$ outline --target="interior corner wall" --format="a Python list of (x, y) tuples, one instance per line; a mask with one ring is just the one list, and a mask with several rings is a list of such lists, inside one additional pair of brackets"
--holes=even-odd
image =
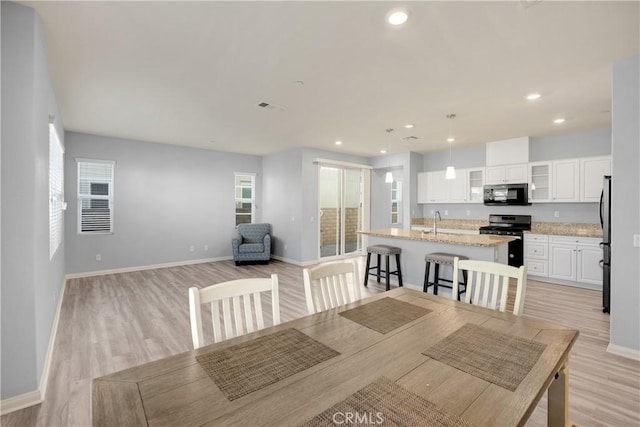
[[(67, 132), (65, 159), (65, 188), (68, 204), (66, 215), (66, 267), (67, 273), (79, 273), (209, 259), (230, 258), (232, 254), (231, 241), (235, 234), (235, 172), (256, 173), (256, 221), (262, 221), (262, 181), (261, 158), (257, 156), (222, 152), (179, 146)], [(77, 219), (77, 158), (107, 160), (115, 161), (114, 173), (113, 234), (84, 235), (78, 234)]]
[(614, 63), (612, 75), (612, 190), (611, 271), (611, 305), (610, 338), (611, 344), (640, 352), (640, 248), (633, 246), (633, 234), (640, 234), (640, 174), (638, 166), (640, 159), (640, 56), (637, 56)]
[(278, 153), (263, 156), (262, 160), (263, 182), (263, 198), (266, 202), (263, 211), (263, 221), (272, 224), (272, 254), (290, 260), (300, 262), (302, 258), (301, 240), (302, 196), (302, 182), (300, 178), (302, 171), (302, 149), (294, 149)]
[(50, 260), (49, 254), (49, 186), (48, 173), (49, 151), (49, 115), (55, 116), (55, 125), (64, 145), (63, 130), (48, 67), (45, 48), (38, 18), (34, 10), (26, 6), (4, 1), (1, 4), (2, 123), (1, 196), (2, 211), (1, 288), (1, 400), (38, 390), (43, 370), (54, 318), (64, 278), (65, 241)]

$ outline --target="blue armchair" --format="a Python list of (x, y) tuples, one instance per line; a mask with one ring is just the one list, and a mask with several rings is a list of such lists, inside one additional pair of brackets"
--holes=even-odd
[(237, 266), (243, 263), (253, 263), (255, 262), (268, 263), (270, 259), (271, 249), (271, 226), (267, 223), (253, 223), (249, 224), (238, 224), (238, 237), (232, 240), (233, 258)]

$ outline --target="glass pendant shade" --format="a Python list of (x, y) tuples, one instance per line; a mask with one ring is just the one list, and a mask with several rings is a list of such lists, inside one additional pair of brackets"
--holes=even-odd
[(455, 170), (453, 166), (448, 166), (446, 170), (445, 179), (450, 180), (456, 179), (456, 175)]
[(392, 172), (386, 172), (385, 177), (385, 183), (392, 183), (393, 181), (393, 177)]

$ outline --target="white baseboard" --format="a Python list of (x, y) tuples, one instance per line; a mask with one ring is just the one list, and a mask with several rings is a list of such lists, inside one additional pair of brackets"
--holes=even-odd
[(58, 327), (67, 280), (65, 279), (63, 283), (59, 297), (56, 311), (53, 322), (48, 345), (40, 381), (39, 388), (42, 400), (44, 400), (46, 394), (50, 370), (53, 357), (53, 352), (57, 334)]
[(607, 348), (607, 352), (616, 355), (630, 359), (640, 361), (640, 350), (630, 348), (609, 343)]
[(64, 295), (66, 287), (66, 278), (62, 285), (61, 291), (59, 295), (58, 302), (52, 325), (51, 331), (40, 380), (39, 389), (16, 396), (0, 401), (0, 415), (2, 415), (42, 403), (44, 401), (49, 378), (50, 371), (53, 358), (53, 354)]
[(39, 390), (36, 390), (16, 396), (0, 401), (0, 415), (3, 415), (19, 410), (38, 404), (42, 403), (43, 399)]
[(106, 270), (66, 274), (65, 278), (70, 279), (90, 277), (112, 274), (140, 271), (189, 265), (213, 262), (220, 261), (231, 260), (232, 256), (224, 256), (226, 257), (221, 257), (202, 259), (173, 262), (158, 264), (128, 267)]
[(299, 261), (283, 257), (276, 255), (271, 255), (271, 258), (280, 261), (302, 267), (318, 264), (318, 261)]

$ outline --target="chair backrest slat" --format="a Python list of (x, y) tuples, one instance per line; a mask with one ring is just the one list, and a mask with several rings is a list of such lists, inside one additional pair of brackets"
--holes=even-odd
[[(266, 292), (271, 292), (272, 317), (272, 325), (280, 324), (278, 281), (277, 275), (273, 274), (267, 279), (243, 279), (226, 282), (200, 289), (193, 287), (189, 289), (189, 299), (192, 336), (194, 348), (198, 348), (204, 345), (202, 325), (202, 315), (201, 304), (210, 303), (214, 341), (217, 342), (264, 328), (261, 293)], [(250, 301), (253, 294), (253, 307)], [(222, 305), (222, 312), (219, 310)]]
[(516, 292), (513, 313), (521, 316), (524, 306), (524, 299), (526, 288), (526, 267), (522, 266), (518, 268), (494, 262), (474, 260), (460, 260), (457, 256), (454, 260), (453, 286), (452, 299), (457, 300), (459, 292), (459, 270), (467, 271), (467, 284), (465, 290), (465, 302), (493, 309), (498, 309), (502, 312), (506, 311), (510, 279), (516, 279)]
[(357, 269), (357, 265), (352, 261), (344, 261), (324, 264), (311, 268), (305, 268), (303, 272), (306, 300), (308, 311), (311, 314), (329, 309), (349, 303), (360, 299), (359, 284)]

